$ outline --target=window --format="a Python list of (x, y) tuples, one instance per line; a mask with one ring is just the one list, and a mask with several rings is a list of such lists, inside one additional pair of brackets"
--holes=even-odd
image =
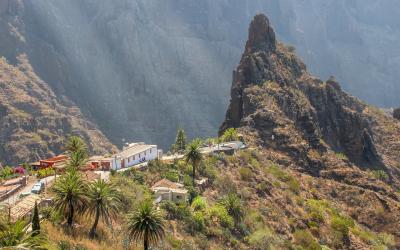
[(150, 149), (150, 153), (152, 153), (152, 149)]
[(179, 194), (178, 196), (177, 194), (176, 199), (181, 199), (182, 198)]
[(144, 155), (146, 155), (147, 150), (146, 152), (145, 150)]

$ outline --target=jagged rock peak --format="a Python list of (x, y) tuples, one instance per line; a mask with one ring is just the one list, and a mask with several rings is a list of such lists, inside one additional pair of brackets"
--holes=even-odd
[(254, 18), (250, 25), (249, 30), (249, 35), (248, 40), (246, 44), (246, 52), (250, 53), (258, 51), (276, 51), (276, 38), (274, 30), (270, 25), (269, 19), (263, 14), (257, 14)]

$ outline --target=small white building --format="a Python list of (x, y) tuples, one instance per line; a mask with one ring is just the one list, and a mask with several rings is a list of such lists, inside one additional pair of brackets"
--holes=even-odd
[(137, 143), (132, 143), (125, 146), (122, 151), (112, 156), (111, 169), (116, 170), (134, 166), (135, 165), (152, 160), (157, 159), (160, 154), (160, 150), (158, 150), (157, 145), (149, 145), (142, 142)]
[(155, 199), (156, 203), (158, 203), (162, 201), (172, 201), (176, 203), (184, 203), (187, 201), (188, 197), (188, 190), (184, 189), (184, 185), (179, 183), (172, 182), (166, 179), (162, 179), (153, 185), (151, 188), (155, 195)]

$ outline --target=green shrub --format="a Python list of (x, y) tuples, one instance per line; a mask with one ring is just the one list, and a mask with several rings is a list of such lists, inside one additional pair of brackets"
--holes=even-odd
[(13, 173), (15, 172), (14, 171), (12, 167), (7, 166), (5, 167), (4, 168), (0, 170), (0, 179), (8, 179), (12, 178), (17, 175)]
[(305, 230), (296, 230), (293, 235), (295, 244), (300, 246), (308, 250), (322, 250), (322, 248), (314, 238), (310, 232)]
[(250, 181), (253, 177), (253, 172), (248, 168), (242, 167), (239, 169), (239, 173), (242, 180), (246, 181)]
[(255, 210), (249, 210), (251, 211), (246, 211), (246, 215), (244, 219), (244, 222), (247, 227), (253, 230), (256, 230), (263, 227), (265, 225), (263, 216), (261, 215), (259, 211)]
[(253, 157), (250, 161), (250, 165), (255, 168), (258, 169), (259, 169), (261, 165), (260, 164), (258, 160), (254, 158)]
[(191, 204), (196, 197), (199, 196), (199, 193), (196, 188), (192, 187), (189, 187), (188, 189), (189, 199), (188, 197), (189, 201), (189, 204)]
[(205, 218), (204, 213), (200, 211), (197, 211), (193, 213), (193, 214), (194, 229), (199, 232), (204, 231), (205, 227)]
[(141, 171), (139, 171), (135, 169), (131, 172), (132, 174), (131, 176), (134, 181), (142, 185), (145, 183), (144, 173)]
[(191, 214), (190, 208), (184, 204), (178, 205), (171, 201), (166, 201), (161, 204), (161, 206), (167, 213), (167, 217), (170, 219), (177, 219), (181, 220), (185, 218), (193, 216)]
[(169, 243), (173, 250), (174, 249), (182, 249), (182, 242), (178, 239), (177, 239), (173, 236), (174, 235), (168, 234), (166, 238), (167, 242)]
[(183, 176), (183, 184), (187, 187), (192, 187), (193, 185), (192, 177), (190, 175), (186, 174)]
[(384, 181), (388, 181), (389, 180), (389, 176), (388, 175), (385, 171), (381, 170), (374, 170), (370, 172), (372, 173), (372, 175), (377, 179)]
[(44, 207), (40, 209), (40, 214), (42, 218), (46, 219), (50, 219), (51, 215), (53, 211), (54, 210), (50, 207)]
[(224, 206), (224, 207), (227, 211), (229, 215), (233, 217), (236, 223), (237, 223), (241, 222), (244, 216), (244, 208), (241, 200), (236, 194), (232, 193), (224, 197), (220, 202), (220, 204)]
[(149, 190), (143, 186), (134, 181), (133, 179), (124, 177), (121, 175), (117, 174), (111, 178), (111, 183), (116, 186), (116, 188), (124, 191), (122, 192), (121, 193), (121, 198), (123, 205), (125, 209), (130, 209), (132, 208), (141, 202), (147, 200), (153, 200), (153, 197)]
[[(207, 250), (211, 249), (210, 245), (210, 241), (207, 237), (202, 234), (198, 234), (196, 238), (194, 239), (195, 245), (199, 248), (197, 249), (203, 250)], [(185, 247), (180, 248), (182, 249), (194, 249), (193, 244), (191, 245)]]
[(179, 175), (177, 171), (171, 170), (167, 172), (166, 172), (163, 177), (173, 182), (178, 182), (179, 180)]
[(55, 174), (55, 170), (52, 168), (45, 168), (47, 169), (43, 169), (36, 171), (37, 177), (37, 178), (42, 179), (46, 177), (51, 176)]
[(194, 198), (192, 202), (191, 206), (194, 211), (203, 210), (205, 210), (207, 206), (207, 204), (205, 200), (205, 199), (200, 196), (198, 196)]
[(247, 237), (246, 236), (246, 240), (252, 249), (258, 250), (271, 249), (275, 249), (272, 247), (276, 246), (281, 245), (280, 239), (273, 233), (273, 231), (268, 228), (264, 227), (257, 230)]
[(349, 229), (354, 227), (355, 225), (354, 221), (351, 218), (338, 215), (334, 215), (331, 222), (331, 228), (336, 231), (340, 233), (345, 237), (348, 237), (349, 235)]
[(288, 181), (288, 174), (284, 171), (278, 166), (274, 164), (271, 165), (265, 168), (265, 172), (268, 174), (270, 174), (279, 180), (284, 182)]
[(313, 211), (309, 213), (309, 221), (314, 222), (318, 225), (324, 222), (324, 218), (323, 214), (319, 211)]
[(210, 182), (212, 182), (216, 179), (217, 175), (217, 170), (214, 165), (208, 164), (208, 163), (203, 167), (205, 168), (200, 168), (200, 173), (203, 177), (204, 176), (209, 179)]
[(219, 177), (216, 183), (218, 188), (219, 189), (221, 193), (236, 193), (237, 191), (236, 185), (235, 184), (232, 180), (229, 175), (223, 175)]
[(292, 175), (290, 173), (286, 172), (279, 167), (279, 166), (273, 164), (268, 167), (265, 170), (266, 173), (270, 174), (279, 180), (285, 183), (288, 187), (293, 193), (298, 194), (300, 191), (300, 184), (298, 180)]
[(220, 225), (227, 228), (232, 229), (234, 225), (234, 220), (228, 213), (228, 212), (225, 207), (219, 204), (216, 205), (212, 207), (207, 211), (209, 216), (211, 219), (215, 218), (219, 220)]
[(68, 250), (72, 249), (71, 244), (67, 241), (59, 241), (57, 244), (59, 250)]
[(222, 141), (226, 142), (230, 141), (234, 141), (238, 140), (239, 137), (238, 134), (237, 130), (234, 128), (230, 128), (226, 130), (225, 130), (221, 138), (222, 140)]
[(293, 193), (298, 194), (299, 194), (300, 190), (300, 184), (298, 180), (296, 179), (294, 178), (296, 177), (291, 176), (287, 182), (286, 184), (288, 185), (289, 191), (290, 189)]
[(379, 233), (378, 235), (378, 239), (379, 243), (385, 246), (390, 247), (394, 247), (396, 246), (396, 242), (394, 236), (390, 234), (384, 233)]
[(265, 181), (263, 181), (259, 183), (256, 186), (256, 188), (259, 193), (263, 193), (268, 192), (268, 183)]
[(335, 154), (338, 159), (343, 160), (348, 160), (348, 158), (346, 154), (342, 152), (337, 153)]

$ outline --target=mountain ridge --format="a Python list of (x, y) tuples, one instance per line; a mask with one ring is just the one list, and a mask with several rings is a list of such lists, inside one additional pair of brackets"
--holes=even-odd
[[(232, 70), (239, 59), (246, 40), (247, 25), (255, 12), (268, 12), (277, 29), (280, 39), (295, 46), (307, 63), (310, 70), (325, 78), (334, 73), (345, 89), (358, 96), (385, 107), (396, 106), (396, 80), (397, 50), (392, 41), (399, 37), (394, 18), (398, 4), (393, 2), (368, 0), (367, 4), (359, 0), (353, 2), (328, 0), (325, 4), (308, 0), (301, 4), (295, 0), (284, 1), (268, 0), (166, 1), (160, 4), (156, 1), (104, 0), (39, 1), (21, 0), (2, 1), (3, 16), (1, 25), (14, 27), (26, 39), (25, 43), (6, 37), (0, 47), (0, 54), (14, 64), (19, 53), (26, 53), (36, 74), (51, 87), (58, 97), (72, 100), (81, 110), (115, 145), (122, 146), (125, 141), (146, 141), (157, 144), (165, 148), (169, 146), (177, 129), (182, 126), (191, 138), (198, 136), (213, 136), (223, 118), (229, 100), (225, 94), (229, 90)], [(374, 12), (367, 6), (372, 6), (389, 15), (370, 14)]]
[[(394, 234), (399, 241), (399, 235), (395, 228), (399, 225), (400, 205), (400, 197), (398, 191), (400, 187), (400, 140), (400, 123), (381, 111), (344, 92), (337, 81), (332, 77), (324, 82), (308, 73), (305, 64), (293, 53), (293, 49), (275, 40), (274, 31), (265, 15), (261, 14), (254, 17), (249, 29), (249, 40), (239, 65), (234, 74), (231, 91), (231, 99), (225, 120), (220, 129), (220, 134), (230, 127), (237, 128), (249, 145), (262, 151), (265, 158), (282, 166), (310, 176), (318, 180), (321, 189), (318, 193), (328, 199), (341, 202), (346, 211), (357, 210), (358, 215), (350, 214), (354, 219), (373, 230), (385, 230)], [(374, 202), (369, 202), (367, 197), (361, 198), (354, 190), (361, 190), (377, 197), (377, 201), (383, 205), (388, 214), (382, 221), (372, 215)], [(384, 173), (384, 178), (373, 177), (372, 173)], [(362, 205), (352, 203), (352, 199), (361, 201)], [(343, 193), (338, 195), (337, 191), (342, 189)]]

